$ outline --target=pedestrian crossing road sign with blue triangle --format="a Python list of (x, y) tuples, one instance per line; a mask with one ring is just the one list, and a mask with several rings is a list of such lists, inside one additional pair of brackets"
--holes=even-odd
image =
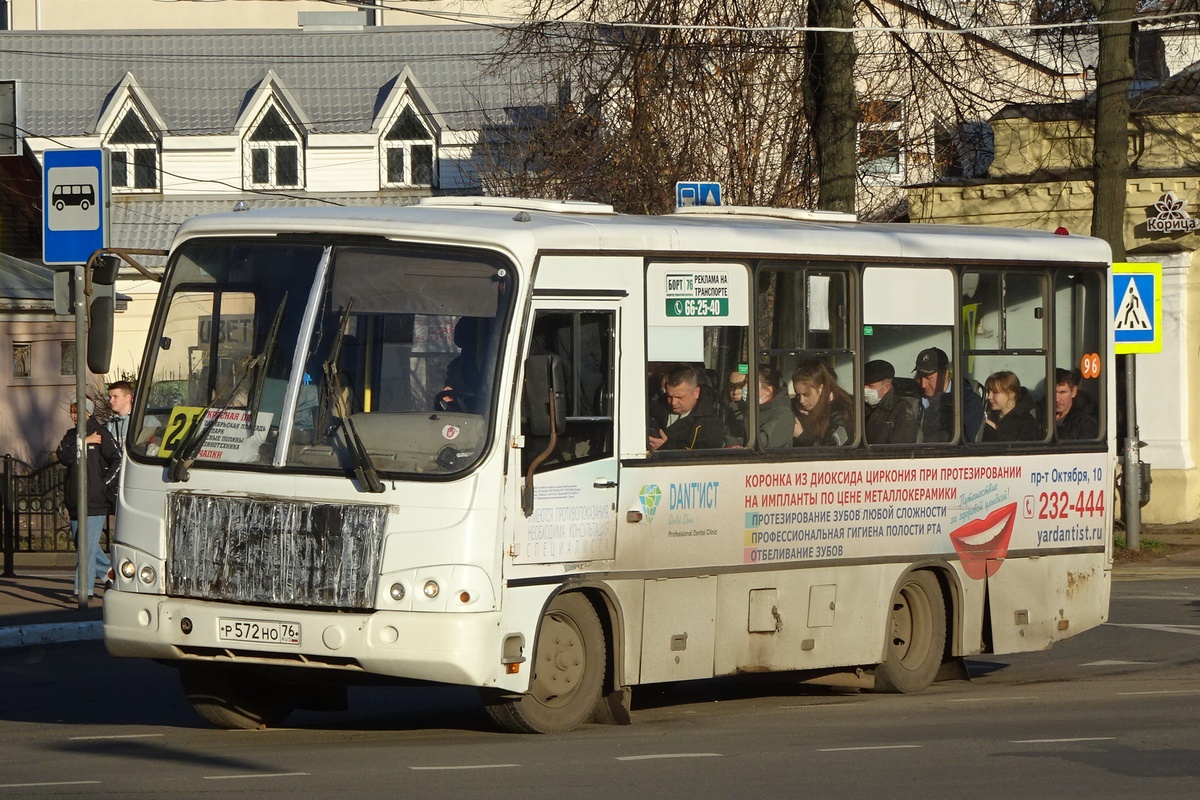
[(1162, 288), (1161, 263), (1114, 263), (1112, 281), (1112, 320), (1114, 335), (1114, 350), (1115, 354), (1157, 353), (1162, 351)]

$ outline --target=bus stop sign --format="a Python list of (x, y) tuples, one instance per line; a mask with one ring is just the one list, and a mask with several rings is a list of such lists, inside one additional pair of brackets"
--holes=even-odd
[(1114, 263), (1112, 281), (1114, 352), (1119, 355), (1162, 352), (1162, 280), (1160, 263)]
[(85, 264), (93, 252), (108, 245), (108, 215), (109, 183), (107, 153), (101, 149), (79, 149), (75, 150), (46, 150), (43, 155), (43, 262), (48, 265), (66, 265)]

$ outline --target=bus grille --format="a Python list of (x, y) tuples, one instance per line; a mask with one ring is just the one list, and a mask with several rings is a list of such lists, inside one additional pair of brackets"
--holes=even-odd
[(363, 609), (373, 608), (381, 546), (388, 512), (387, 506), (306, 502), (265, 498), (241, 498), (175, 493), (168, 498), (168, 592), (171, 596), (268, 605)]

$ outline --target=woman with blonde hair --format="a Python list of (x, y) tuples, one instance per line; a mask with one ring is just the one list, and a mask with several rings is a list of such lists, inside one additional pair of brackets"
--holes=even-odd
[(826, 446), (843, 445), (850, 441), (853, 424), (853, 401), (849, 394), (837, 384), (836, 377), (822, 360), (810, 359), (800, 363), (792, 375), (792, 382), (794, 393), (792, 404), (795, 417), (793, 446)]
[(1009, 371), (999, 371), (989, 376), (985, 383), (988, 407), (980, 441), (1037, 441), (1043, 439), (1043, 433), (1040, 425), (1034, 416), (1035, 403), (1032, 397), (1022, 385), (1016, 375)]

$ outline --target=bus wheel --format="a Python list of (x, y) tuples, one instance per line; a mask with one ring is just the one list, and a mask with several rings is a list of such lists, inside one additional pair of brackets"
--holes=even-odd
[(582, 594), (570, 593), (555, 597), (542, 620), (535, 649), (530, 690), (522, 696), (490, 699), (487, 705), (488, 714), (503, 728), (517, 732), (540, 733), (560, 733), (574, 729), (589, 719), (601, 697), (606, 661), (606, 647), (600, 620), (590, 603)]
[(180, 665), (179, 674), (186, 697), (197, 714), (215, 727), (229, 729), (255, 729), (275, 726), (282, 722), (295, 708), (296, 694), (294, 687), (271, 679), (270, 673), (251, 667), (237, 667), (225, 664), (195, 663), (188, 662)]
[(944, 596), (936, 576), (931, 571), (914, 571), (907, 576), (893, 599), (888, 620), (888, 641), (884, 662), (878, 665), (875, 671), (875, 691), (895, 693), (908, 693), (921, 691), (931, 684), (940, 667), (946, 642), (946, 612)]

